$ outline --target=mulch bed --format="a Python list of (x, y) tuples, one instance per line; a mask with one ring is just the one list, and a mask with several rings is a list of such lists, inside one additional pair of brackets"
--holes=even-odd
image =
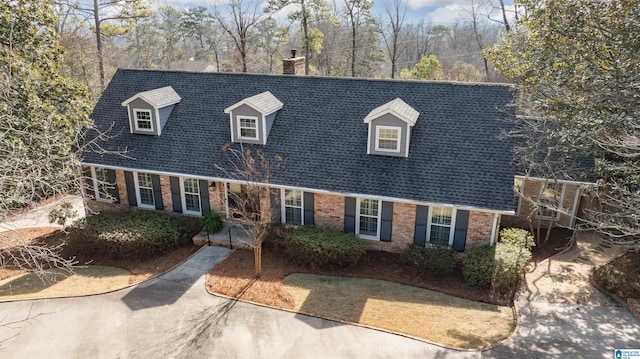
[[(597, 270), (608, 268), (612, 274), (617, 278), (617, 283), (614, 290), (613, 289), (614, 294), (624, 299), (634, 298), (635, 299), (640, 299), (640, 252), (630, 252), (604, 265), (605, 268), (600, 268)], [(606, 288), (598, 288), (601, 290), (607, 292)], [(599, 286), (596, 281), (596, 286)]]
[[(567, 247), (570, 241), (573, 232), (570, 230), (562, 228), (554, 228), (551, 232), (548, 241), (542, 246), (537, 246), (533, 247), (532, 252), (532, 261), (537, 264), (546, 259), (560, 252)], [(542, 233), (546, 234), (546, 230), (541, 230), (541, 234)]]
[(368, 251), (360, 265), (351, 268), (311, 269), (291, 262), (285, 256), (274, 244), (266, 242), (263, 246), (262, 269), (262, 277), (258, 280), (254, 279), (254, 256), (252, 251), (246, 250), (237, 250), (224, 261), (213, 269), (207, 279), (207, 287), (210, 291), (232, 297), (241, 297), (246, 300), (287, 308), (292, 308), (293, 302), (281, 282), (287, 275), (295, 273), (308, 273), (324, 275), (371, 278), (389, 281), (437, 291), (466, 299), (500, 305), (512, 305), (512, 296), (508, 294), (494, 293), (487, 289), (482, 289), (471, 287), (464, 282), (461, 269), (459, 267), (454, 274), (444, 277), (440, 277), (420, 271), (412, 265), (404, 263), (400, 254), (378, 251)]
[[(168, 253), (141, 260), (136, 258), (113, 258), (109, 256), (94, 256), (78, 255), (63, 247), (61, 254), (64, 258), (75, 258), (77, 265), (100, 265), (121, 268), (127, 270), (131, 273), (129, 280), (130, 284), (137, 283), (158, 274), (162, 273), (184, 260), (200, 248), (193, 245), (187, 245), (178, 248)], [(42, 241), (52, 246), (58, 244), (66, 239), (66, 233), (59, 231), (43, 236), (42, 235), (43, 231), (47, 232), (40, 228), (26, 229), (20, 231), (25, 237), (34, 240)], [(14, 268), (8, 268), (6, 269), (0, 269), (0, 280), (9, 277), (24, 273), (25, 272)]]

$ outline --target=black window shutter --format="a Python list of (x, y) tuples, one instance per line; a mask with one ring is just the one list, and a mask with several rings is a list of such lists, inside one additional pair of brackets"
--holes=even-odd
[(125, 177), (125, 181), (129, 205), (132, 206), (137, 206), (137, 202), (135, 184), (133, 176), (133, 172), (125, 171), (124, 173)]
[(454, 235), (453, 247), (456, 251), (463, 252), (465, 248), (468, 223), (469, 215), (469, 211), (465, 210), (458, 210), (456, 213), (456, 219)]
[(113, 200), (114, 203), (119, 204), (120, 202), (118, 187), (116, 179), (116, 174), (115, 170), (111, 169), (106, 169), (107, 180), (109, 183), (108, 188), (109, 194)]
[(154, 197), (155, 207), (158, 210), (162, 210), (164, 209), (162, 197), (162, 193), (159, 175), (153, 174), (151, 175), (152, 181), (152, 185)]
[(392, 230), (393, 206), (393, 202), (382, 201), (381, 224), (380, 237), (380, 241), (391, 242)]
[(344, 231), (346, 232), (355, 233), (356, 205), (356, 198), (349, 197), (345, 197), (345, 204), (344, 211), (345, 209), (344, 220)]
[(91, 171), (91, 167), (82, 167), (83, 179), (83, 181), (85, 189), (85, 194), (86, 194), (88, 198), (95, 199), (94, 184), (92, 175)]
[(173, 211), (175, 212), (182, 213), (182, 206), (180, 186), (180, 182), (178, 177), (172, 177), (174, 176), (170, 177), (170, 187), (172, 199), (172, 203)]
[(429, 207), (425, 206), (418, 205), (416, 208), (415, 231), (414, 232), (414, 245), (425, 246), (426, 240), (426, 232), (428, 220), (428, 213)]
[(200, 192), (201, 208), (202, 214), (204, 214), (210, 211), (209, 195), (208, 186), (208, 181), (206, 180), (199, 180), (199, 188)]
[(310, 192), (303, 192), (304, 212), (304, 223), (302, 224), (314, 224), (314, 193)]

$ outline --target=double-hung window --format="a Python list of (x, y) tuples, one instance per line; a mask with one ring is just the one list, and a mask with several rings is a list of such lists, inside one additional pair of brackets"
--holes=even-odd
[(400, 152), (400, 127), (390, 126), (376, 126), (376, 144), (375, 151), (396, 152)]
[(138, 109), (134, 109), (135, 123), (136, 130), (145, 131), (149, 131), (149, 132), (153, 131), (152, 124), (152, 118), (150, 110)]
[(138, 172), (136, 176), (136, 182), (138, 200), (138, 204), (140, 207), (155, 208), (155, 204), (153, 190), (152, 178), (151, 174)]
[(182, 178), (183, 200), (184, 212), (187, 213), (197, 214), (201, 214), (201, 203), (199, 187), (199, 182), (197, 179), (189, 178)]
[(238, 116), (238, 128), (239, 138), (250, 139), (258, 139), (257, 118), (253, 117), (248, 117)]
[(358, 198), (358, 202), (357, 219), (356, 228), (360, 236), (372, 238), (379, 239), (380, 222), (381, 218), (380, 213), (381, 211), (380, 200), (362, 198)]
[(293, 189), (283, 189), (283, 203), (284, 207), (283, 218), (283, 223), (295, 225), (303, 225), (303, 195), (302, 191)]
[(111, 198), (109, 196), (109, 188), (114, 185), (108, 181), (107, 171), (105, 168), (97, 167), (92, 168), (93, 173), (94, 185), (94, 189), (95, 199), (99, 201), (111, 202)]
[(438, 246), (447, 246), (452, 244), (453, 236), (453, 224), (455, 220), (455, 213), (454, 209), (445, 207), (431, 207), (430, 212), (429, 225), (427, 229), (427, 237), (430, 244)]

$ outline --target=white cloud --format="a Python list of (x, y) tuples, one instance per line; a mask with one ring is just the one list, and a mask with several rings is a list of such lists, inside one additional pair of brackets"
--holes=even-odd
[(429, 14), (430, 19), (435, 23), (439, 23), (443, 24), (452, 23), (463, 18), (468, 17), (468, 9), (466, 5), (460, 4), (451, 4), (436, 9)]
[(427, 7), (439, 7), (451, 5), (455, 5), (457, 3), (463, 3), (469, 0), (407, 0), (407, 4), (408, 8), (415, 10)]

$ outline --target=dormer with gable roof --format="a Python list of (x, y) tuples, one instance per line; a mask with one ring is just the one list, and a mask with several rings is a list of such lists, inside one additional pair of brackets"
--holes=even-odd
[(414, 109), (400, 98), (397, 98), (374, 109), (365, 117), (364, 121), (368, 126), (368, 131), (367, 154), (404, 157), (408, 157), (411, 134), (411, 130), (416, 123), (420, 113)]
[(271, 92), (267, 91), (256, 95), (249, 97), (226, 108), (224, 112), (230, 114), (230, 123), (231, 141), (235, 142), (257, 144), (265, 145), (278, 110), (283, 107), (283, 103), (276, 98)]
[(161, 136), (160, 135), (175, 105), (181, 101), (181, 98), (171, 86), (164, 87), (138, 93), (120, 104), (127, 107), (129, 119), (130, 133)]

